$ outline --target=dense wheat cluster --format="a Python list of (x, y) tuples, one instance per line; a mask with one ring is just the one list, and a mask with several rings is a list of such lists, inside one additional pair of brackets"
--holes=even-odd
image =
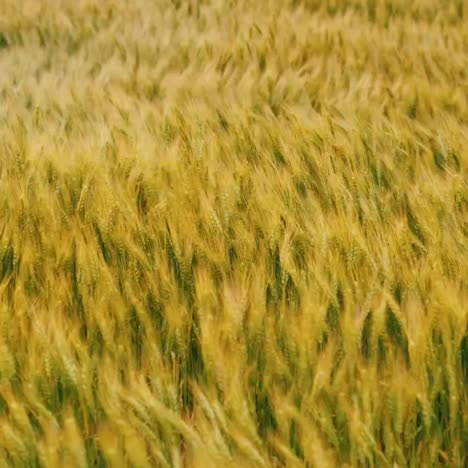
[(0, 467), (205, 467), (466, 466), (468, 462), (468, 8), (466, 0), (0, 0)]

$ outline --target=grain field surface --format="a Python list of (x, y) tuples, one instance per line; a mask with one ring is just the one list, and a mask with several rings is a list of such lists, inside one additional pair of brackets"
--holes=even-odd
[(0, 0), (0, 467), (195, 467), (468, 467), (468, 0)]

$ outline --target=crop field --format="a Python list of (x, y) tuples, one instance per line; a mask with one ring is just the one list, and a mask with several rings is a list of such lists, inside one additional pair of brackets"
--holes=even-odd
[(0, 0), (0, 467), (319, 467), (468, 467), (468, 1), (457, 0)]

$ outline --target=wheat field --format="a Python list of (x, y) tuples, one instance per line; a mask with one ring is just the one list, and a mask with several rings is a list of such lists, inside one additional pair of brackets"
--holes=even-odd
[(468, 2), (462, 0), (0, 0), (0, 467), (397, 467), (468, 466)]

